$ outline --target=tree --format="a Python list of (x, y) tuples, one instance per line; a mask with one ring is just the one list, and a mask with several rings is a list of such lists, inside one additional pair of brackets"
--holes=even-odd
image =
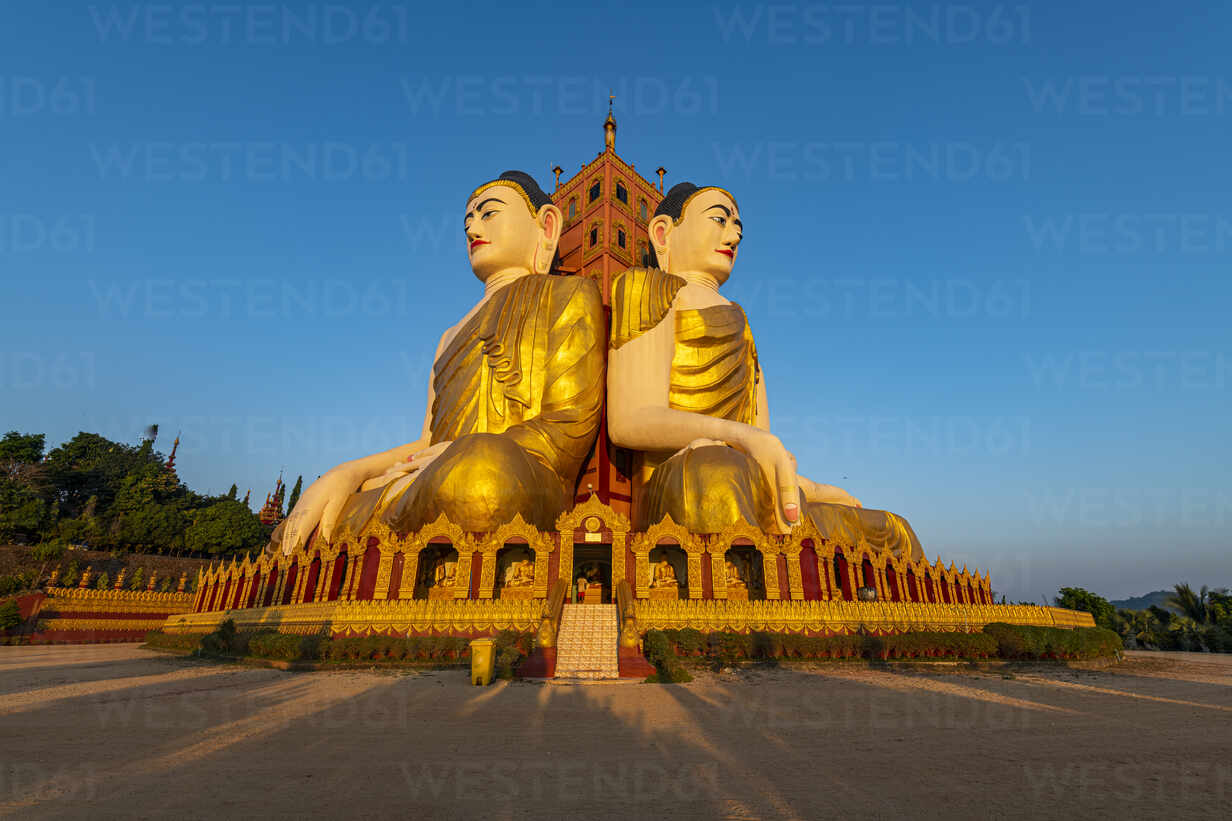
[(136, 571), (133, 573), (128, 586), (130, 590), (139, 591), (145, 588), (145, 575), (144, 568), (138, 567)]
[(1174, 588), (1174, 593), (1169, 599), (1168, 603), (1178, 609), (1186, 617), (1192, 620), (1195, 624), (1200, 625), (1208, 623), (1210, 616), (1208, 608), (1208, 602), (1209, 588), (1204, 585), (1199, 592), (1195, 592), (1187, 583), (1177, 583)]
[(65, 570), (61, 574), (59, 578), (60, 586), (67, 588), (75, 587), (78, 583), (80, 579), (80, 574), (79, 565), (76, 559), (72, 559)]
[(20, 465), (37, 464), (42, 461), (45, 447), (45, 434), (21, 434), (16, 431), (9, 431), (0, 440), (0, 465), (16, 464)]
[(287, 514), (293, 511), (300, 497), (302, 489), (302, 474), (297, 479), (297, 480), (292, 490), (286, 509)]
[(28, 543), (40, 541), (52, 521), (52, 504), (48, 493), (47, 472), (42, 463), (45, 439), (44, 434), (26, 434), (10, 431), (0, 438), (0, 542), (22, 541)]
[(104, 572), (99, 575), (95, 584), (95, 589), (100, 590), (106, 590), (110, 588), (110, 579), (108, 573)]
[(239, 501), (224, 499), (216, 503), (196, 511), (193, 522), (184, 533), (184, 545), (190, 550), (216, 554), (230, 553), (259, 548), (268, 538), (256, 515)]
[(1059, 594), (1054, 601), (1057, 606), (1092, 613), (1096, 626), (1108, 629), (1115, 629), (1116, 611), (1109, 601), (1082, 588), (1065, 587), (1060, 589)]
[(22, 621), (19, 608), (16, 599), (11, 599), (0, 606), (0, 631), (9, 631), (19, 626)]
[(227, 494), (227, 499), (237, 500), (238, 490), (237, 485), (233, 483), (230, 488)]

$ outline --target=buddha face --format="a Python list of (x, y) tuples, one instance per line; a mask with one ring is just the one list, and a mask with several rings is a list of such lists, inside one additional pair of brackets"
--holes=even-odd
[(532, 212), (528, 200), (518, 187), (508, 184), (497, 184), (485, 188), (471, 198), (466, 207), (464, 223), (469, 258), (473, 272), (483, 283), (499, 272), (523, 271), (546, 274), (556, 250), (561, 225), (560, 210), (551, 204), (541, 207), (537, 214)]
[(688, 201), (678, 225), (667, 215), (656, 216), (649, 225), (650, 235), (658, 256), (668, 273), (698, 272), (712, 276), (720, 285), (729, 279), (742, 235), (742, 225), (735, 202), (725, 192), (715, 189), (701, 190)]

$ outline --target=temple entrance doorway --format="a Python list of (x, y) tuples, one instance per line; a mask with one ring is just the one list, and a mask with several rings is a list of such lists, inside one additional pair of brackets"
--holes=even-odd
[(611, 545), (575, 545), (569, 601), (588, 604), (610, 603), (612, 590)]

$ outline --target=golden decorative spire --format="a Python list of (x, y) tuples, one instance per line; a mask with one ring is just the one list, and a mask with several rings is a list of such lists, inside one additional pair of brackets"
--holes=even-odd
[(609, 94), (609, 111), (604, 122), (605, 146), (606, 151), (614, 153), (614, 147), (616, 128), (616, 122), (613, 117), (612, 106), (614, 99), (614, 95)]

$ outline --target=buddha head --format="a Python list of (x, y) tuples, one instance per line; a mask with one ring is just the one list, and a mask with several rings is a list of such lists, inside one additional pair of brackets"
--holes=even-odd
[(464, 221), (469, 260), (476, 276), (485, 283), (495, 274), (506, 272), (549, 273), (555, 256), (562, 226), (562, 214), (529, 174), (519, 171), (506, 171), (496, 179), (478, 187), (468, 198)]
[(672, 187), (659, 205), (648, 226), (649, 235), (660, 267), (668, 273), (677, 274), (695, 272), (711, 276), (719, 286), (729, 278), (742, 236), (742, 225), (734, 198), (726, 190), (716, 187), (699, 187), (687, 181)]

